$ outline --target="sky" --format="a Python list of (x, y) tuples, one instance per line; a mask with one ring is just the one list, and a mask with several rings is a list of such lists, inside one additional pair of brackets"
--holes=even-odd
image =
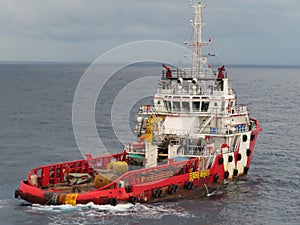
[[(193, 17), (193, 11), (189, 6), (189, 0), (48, 0), (0, 0), (0, 61), (92, 61), (109, 50), (120, 45), (135, 41), (148, 40), (160, 40), (173, 42), (181, 45), (192, 38), (192, 29), (189, 22)], [(262, 65), (300, 65), (300, 58), (298, 54), (300, 47), (300, 0), (202, 0), (207, 6), (204, 13), (206, 23), (204, 36), (213, 40), (211, 49), (217, 54), (219, 61), (225, 64)]]

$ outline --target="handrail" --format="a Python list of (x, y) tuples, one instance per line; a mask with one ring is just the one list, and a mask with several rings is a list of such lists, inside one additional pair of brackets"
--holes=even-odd
[[(211, 115), (209, 115), (205, 118), (205, 120), (203, 120), (203, 122), (201, 124), (200, 127), (201, 129), (200, 130), (199, 133), (202, 133), (203, 130), (205, 129), (212, 119), (214, 117), (211, 112)], [(206, 121), (205, 123), (204, 121)], [(203, 123), (204, 122), (204, 124)]]
[(29, 185), (43, 187), (49, 185), (53, 185), (62, 182), (64, 179), (65, 171), (68, 167), (70, 173), (84, 173), (93, 174), (96, 168), (106, 168), (107, 165), (113, 158), (117, 160), (121, 160), (122, 156), (125, 156), (125, 153), (117, 153), (119, 154), (106, 155), (88, 159), (84, 159), (65, 162), (54, 164), (50, 164), (42, 166), (36, 168), (31, 170), (27, 176), (27, 180)]
[[(179, 68), (170, 70), (171, 72), (172, 77), (170, 78), (191, 78), (196, 77), (202, 79), (208, 78), (209, 79), (217, 79), (218, 71), (209, 69), (210, 68), (204, 68), (199, 71), (194, 71), (191, 69), (177, 69)], [(162, 70), (162, 78), (167, 79), (169, 79), (166, 77), (168, 71), (166, 70)], [(228, 78), (227, 71), (222, 71), (224, 78)], [(205, 78), (201, 77), (204, 75)]]
[[(125, 185), (126, 187), (145, 183), (148, 183), (146, 177), (157, 174), (161, 174), (164, 169), (169, 169), (169, 171), (174, 172), (172, 175), (173, 176), (181, 172), (182, 170), (183, 174), (188, 173), (189, 173), (191, 169), (196, 171), (197, 166), (198, 158), (192, 158), (194, 159), (189, 159), (184, 161), (172, 163), (173, 164), (168, 164), (156, 166), (155, 168), (151, 167), (146, 168), (137, 170), (138, 171), (131, 171), (127, 172), (119, 177), (114, 181), (109, 184), (98, 189), (99, 190), (103, 190), (113, 187), (111, 186), (117, 187), (119, 182), (122, 181), (128, 182)], [(158, 181), (165, 179), (170, 176), (164, 177), (157, 176), (157, 179), (151, 180), (151, 182)], [(144, 176), (145, 180), (141, 178)], [(172, 171), (173, 168), (176, 172)]]
[(233, 113), (231, 114), (238, 114), (247, 113), (248, 111), (248, 105), (236, 105), (236, 106), (231, 108), (231, 109)]

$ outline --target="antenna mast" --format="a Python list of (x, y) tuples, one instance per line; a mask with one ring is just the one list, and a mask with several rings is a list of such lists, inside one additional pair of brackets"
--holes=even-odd
[(204, 74), (201, 74), (202, 63), (203, 58), (202, 57), (202, 47), (207, 45), (207, 43), (203, 43), (202, 40), (202, 28), (205, 24), (203, 23), (202, 14), (202, 9), (206, 7), (205, 5), (200, 2), (195, 4), (194, 5), (191, 1), (191, 7), (195, 9), (194, 17), (194, 21), (190, 21), (194, 29), (194, 36), (192, 45), (193, 47), (192, 69), (192, 74), (203, 78)]

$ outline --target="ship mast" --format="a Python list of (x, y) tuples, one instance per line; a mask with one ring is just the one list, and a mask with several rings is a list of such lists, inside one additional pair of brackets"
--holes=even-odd
[(207, 43), (202, 42), (202, 28), (205, 24), (203, 22), (202, 15), (202, 11), (204, 7), (205, 9), (205, 5), (200, 2), (195, 4), (194, 5), (191, 1), (191, 7), (195, 9), (194, 18), (193, 22), (192, 20), (191, 23), (192, 27), (193, 26), (194, 31), (194, 35), (192, 44), (193, 48), (192, 67), (192, 75), (195, 76), (202, 77), (205, 75), (201, 72), (202, 64), (204, 59), (202, 56), (202, 47), (207, 45)]

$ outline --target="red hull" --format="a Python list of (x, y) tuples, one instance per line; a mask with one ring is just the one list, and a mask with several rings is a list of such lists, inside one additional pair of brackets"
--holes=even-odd
[[(170, 159), (168, 164), (153, 167), (134, 170), (125, 173), (112, 182), (98, 189), (88, 184), (69, 185), (65, 186), (63, 184), (65, 169), (69, 168), (72, 173), (84, 173), (94, 176), (96, 169), (101, 169), (106, 168), (108, 163), (113, 159), (119, 161), (126, 161), (126, 152), (109, 156), (103, 156), (95, 158), (88, 157), (87, 159), (61, 163), (44, 166), (31, 170), (26, 181), (22, 181), (18, 190), (16, 190), (15, 197), (19, 197), (31, 203), (37, 203), (43, 205), (55, 205), (68, 204), (72, 205), (81, 204), (86, 204), (90, 202), (97, 204), (107, 204), (116, 205), (117, 203), (128, 202), (134, 203), (139, 202), (154, 202), (182, 197), (195, 194), (200, 195), (204, 195), (208, 192), (206, 188), (222, 185), (224, 179), (227, 179), (231, 172), (234, 178), (248, 172), (250, 166), (255, 144), (258, 134), (262, 129), (260, 128), (257, 120), (254, 120), (257, 128), (251, 132), (250, 148), (247, 151), (247, 163), (243, 171), (237, 171), (237, 167), (232, 171), (225, 171), (225, 158), (227, 155), (221, 153), (217, 155), (213, 163), (209, 169), (201, 169), (199, 158), (193, 158), (178, 162), (173, 162)], [(236, 166), (241, 157), (238, 150), (234, 152), (233, 162)]]

